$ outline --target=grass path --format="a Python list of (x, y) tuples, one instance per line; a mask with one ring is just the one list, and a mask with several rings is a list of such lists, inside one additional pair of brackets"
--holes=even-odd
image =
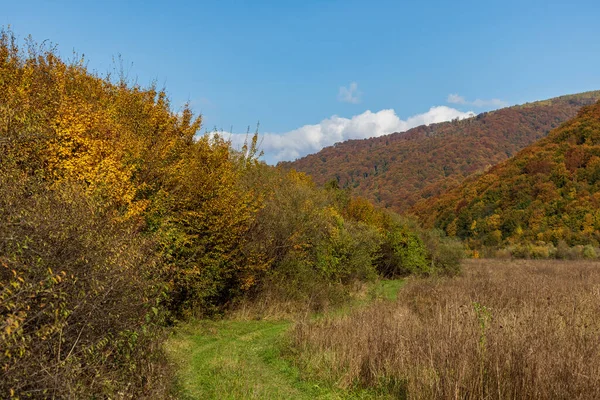
[[(293, 324), (288, 321), (248, 321), (230, 320), (214, 321), (202, 320), (188, 323), (180, 326), (166, 344), (167, 354), (175, 364), (178, 371), (178, 395), (182, 400), (203, 399), (368, 399), (377, 398), (377, 394), (366, 390), (347, 391), (315, 382), (303, 380), (299, 371), (287, 360), (281, 356), (281, 351), (285, 346), (285, 333)], [(394, 299), (402, 281), (384, 281), (374, 288), (375, 298)], [(367, 302), (362, 301), (358, 306)]]

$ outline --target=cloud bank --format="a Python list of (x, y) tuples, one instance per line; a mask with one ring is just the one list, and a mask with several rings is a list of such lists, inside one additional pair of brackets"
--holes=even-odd
[(451, 104), (469, 105), (480, 108), (485, 107), (504, 107), (508, 106), (508, 102), (495, 98), (487, 100), (477, 99), (473, 101), (467, 101), (464, 97), (457, 94), (450, 94), (447, 98), (447, 102)]
[[(420, 125), (443, 122), (455, 119), (462, 119), (475, 116), (472, 111), (464, 112), (445, 106), (437, 106), (424, 113), (410, 117), (405, 120), (400, 119), (393, 109), (386, 109), (376, 112), (372, 112), (368, 110), (361, 114), (348, 118), (333, 116), (313, 125), (305, 125), (294, 130), (282, 134), (268, 133), (260, 134), (261, 148), (264, 152), (264, 158), (267, 163), (273, 164), (279, 161), (289, 161), (318, 151), (327, 146), (350, 139), (361, 139), (380, 136), (396, 132), (402, 132)], [(226, 137), (230, 137), (234, 147), (240, 148), (247, 136), (246, 134), (240, 134), (221, 132)]]
[(343, 87), (343, 86), (339, 88), (338, 97), (338, 101), (355, 104), (358, 104), (360, 101), (360, 97), (362, 94), (358, 89), (358, 84), (352, 81), (348, 87)]

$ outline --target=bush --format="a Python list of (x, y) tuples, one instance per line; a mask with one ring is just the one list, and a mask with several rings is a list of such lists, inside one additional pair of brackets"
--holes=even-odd
[(342, 217), (341, 209), (345, 192), (333, 188), (326, 190), (316, 188), (308, 176), (293, 171), (269, 170), (261, 167), (249, 174), (253, 175), (262, 170), (262, 183), (255, 185), (256, 176), (249, 176), (255, 186), (263, 186), (265, 200), (264, 205), (259, 211), (247, 236), (246, 252), (253, 250), (261, 253), (268, 262), (267, 267), (257, 275), (256, 285), (249, 293), (249, 297), (261, 301), (267, 298), (273, 303), (279, 302), (293, 308), (292, 303), (302, 304), (313, 310), (320, 310), (346, 297), (344, 286), (358, 280), (374, 280), (377, 274), (373, 262), (374, 256), (379, 247), (381, 236), (376, 228), (365, 223)]
[(555, 257), (558, 259), (569, 259), (571, 256), (570, 252), (570, 248), (564, 240), (559, 240), (556, 249)]
[(596, 259), (597, 257), (597, 253), (595, 249), (592, 245), (585, 245), (582, 251), (582, 254), (583, 258), (588, 259)]
[(324, 312), (333, 307), (343, 304), (349, 297), (348, 287), (338, 282), (332, 281), (316, 273), (313, 266), (291, 253), (262, 279), (259, 286), (247, 296), (239, 301), (238, 308), (248, 308), (253, 317), (261, 318), (268, 317), (287, 317), (294, 315), (316, 312)]
[(82, 191), (79, 186), (65, 183), (53, 189), (37, 179), (30, 178), (0, 162), (0, 325), (0, 365), (3, 371), (0, 383), (0, 397), (8, 398), (12, 392), (18, 397), (89, 398), (96, 396), (116, 397), (117, 393), (140, 397), (166, 396), (167, 387), (158, 347), (161, 337), (157, 324), (161, 315), (158, 308), (161, 286), (156, 280), (156, 265), (151, 242), (141, 237), (133, 224), (117, 222)]
[(465, 256), (465, 251), (463, 245), (458, 239), (447, 237), (444, 231), (435, 229), (436, 230), (425, 231), (422, 235), (429, 254), (428, 256), (431, 261), (431, 265), (435, 273), (445, 275), (455, 275), (460, 272), (460, 265), (461, 261)]
[(380, 249), (379, 256), (377, 260), (377, 266), (379, 273), (388, 278), (413, 274), (427, 274), (432, 272), (432, 268), (427, 259), (427, 250), (422, 240), (418, 234), (405, 225), (397, 225), (389, 230), (384, 237), (384, 241)]
[(579, 244), (570, 248), (564, 240), (560, 240), (556, 247), (551, 243), (539, 242), (535, 244), (527, 243), (515, 244), (503, 249), (496, 250), (493, 256), (497, 258), (510, 258), (512, 257), (520, 259), (555, 259), (566, 260), (593, 259), (598, 258), (598, 253), (596, 248), (589, 244), (584, 246)]
[(519, 259), (530, 259), (531, 257), (531, 248), (529, 245), (525, 245), (517, 244), (519, 245), (514, 245), (510, 246), (507, 248), (510, 252), (512, 256), (513, 257)]
[(551, 257), (555, 252), (552, 245), (531, 245), (533, 246), (529, 246), (530, 252), (530, 257), (533, 259), (547, 259)]
[(325, 238), (319, 244), (317, 248), (315, 265), (322, 275), (335, 282), (349, 283), (355, 280), (369, 281), (375, 279), (377, 275), (373, 262), (374, 255), (379, 246), (380, 238), (377, 232), (367, 225), (350, 221), (341, 221), (339, 225)]

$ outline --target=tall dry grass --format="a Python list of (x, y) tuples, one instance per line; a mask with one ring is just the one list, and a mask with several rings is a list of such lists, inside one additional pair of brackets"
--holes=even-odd
[(344, 317), (298, 323), (293, 333), (294, 351), (302, 370), (317, 378), (332, 381), (344, 387), (357, 385), (379, 387), (396, 397), (415, 399), (497, 399), (519, 398), (536, 399), (600, 399), (600, 266), (597, 262), (533, 261), (468, 261), (461, 276), (454, 278), (432, 279), (414, 279), (402, 289), (397, 303), (378, 303)]

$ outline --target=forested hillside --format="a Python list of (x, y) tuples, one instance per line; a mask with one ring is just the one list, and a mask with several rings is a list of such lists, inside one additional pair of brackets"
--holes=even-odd
[(300, 304), (309, 310), (321, 309), (344, 296), (351, 284), (384, 276), (457, 272), (461, 246), (356, 197), (334, 185), (320, 190), (306, 174), (270, 167), (258, 161), (255, 135), (239, 152), (217, 134), (200, 135), (201, 120), (187, 106), (174, 111), (164, 90), (130, 83), (121, 77), (102, 77), (89, 72), (83, 59), (65, 63), (53, 49), (32, 43), (22, 49), (11, 32), (0, 32), (0, 361), (0, 398), (166, 398), (171, 381), (160, 349), (164, 328), (193, 316), (218, 316), (241, 300), (262, 297)]
[(486, 174), (468, 179), (457, 188), (439, 197), (419, 204), (414, 210), (425, 224), (443, 229), (450, 235), (466, 240), (472, 248), (505, 246), (513, 244), (532, 244), (556, 246), (556, 251), (564, 250), (565, 246), (588, 245), (597, 247), (600, 240), (600, 102), (582, 109), (576, 117), (551, 132), (547, 137), (524, 149), (514, 157), (492, 168)]
[(600, 90), (521, 105), (481, 114), (474, 118), (418, 127), (403, 133), (396, 133), (376, 138), (343, 142), (324, 149), (317, 153), (283, 165), (308, 173), (319, 185), (335, 179), (342, 188), (351, 188), (354, 193), (398, 212), (405, 212), (417, 202), (439, 194), (460, 184), (465, 177), (484, 170), (512, 156), (526, 146), (547, 135), (549, 131), (575, 115), (582, 106), (591, 104), (600, 98)]

